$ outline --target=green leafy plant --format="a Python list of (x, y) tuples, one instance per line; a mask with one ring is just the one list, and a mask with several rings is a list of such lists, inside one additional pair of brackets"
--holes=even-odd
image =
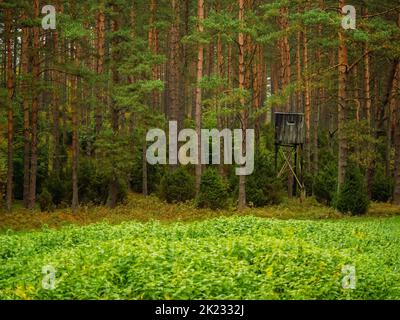
[(350, 164), (346, 170), (346, 175), (345, 182), (341, 188), (334, 202), (335, 207), (342, 213), (351, 213), (355, 215), (361, 215), (366, 213), (368, 209), (369, 205), (369, 200), (364, 179), (364, 177), (361, 173), (358, 165)]
[(228, 195), (228, 188), (227, 184), (216, 170), (212, 168), (208, 168), (203, 174), (201, 180), (200, 191), (197, 200), (197, 205), (200, 207), (215, 209), (221, 209), (227, 207)]
[(166, 173), (161, 180), (159, 190), (159, 194), (160, 198), (170, 203), (177, 202), (184, 202), (193, 199), (195, 195), (195, 185), (194, 178), (189, 174), (185, 168), (181, 167)]

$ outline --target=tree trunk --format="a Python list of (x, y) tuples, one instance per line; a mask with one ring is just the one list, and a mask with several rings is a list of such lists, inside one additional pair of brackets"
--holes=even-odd
[(386, 177), (391, 179), (391, 158), (392, 144), (393, 114), (395, 110), (396, 99), (396, 95), (398, 88), (399, 66), (400, 60), (396, 60), (393, 64), (392, 75), (390, 79), (387, 99), (385, 104), (386, 110)]
[(303, 110), (302, 105), (303, 91), (301, 90), (302, 84), (302, 78), (301, 71), (302, 73), (301, 64), (301, 50), (302, 36), (302, 32), (298, 31), (296, 35), (297, 39), (296, 44), (296, 79), (298, 83), (297, 85), (296, 94), (296, 110), (297, 112), (301, 112)]
[(305, 30), (303, 34), (303, 44), (304, 74), (305, 96), (305, 103), (304, 107), (305, 119), (306, 137), (305, 141), (306, 153), (306, 160), (308, 172), (311, 172), (311, 96), (309, 76), (309, 64), (308, 45), (307, 30)]
[(145, 140), (143, 141), (142, 154), (142, 168), (143, 172), (142, 179), (142, 193), (144, 196), (148, 196), (149, 193), (148, 188), (148, 171), (147, 160), (146, 156), (147, 144)]
[[(30, 126), (29, 119), (30, 115), (29, 96), (29, 83), (28, 79), (29, 73), (29, 43), (30, 29), (26, 27), (22, 29), (21, 48), (21, 70), (23, 78), (21, 92), (22, 92), (23, 100), (22, 104), (23, 108), (23, 124), (24, 146), (24, 169), (23, 192), (23, 199), (24, 207), (28, 208), (29, 197), (30, 177)], [(23, 18), (25, 20), (28, 18), (26, 14)]]
[[(73, 214), (77, 212), (79, 204), (78, 191), (78, 156), (79, 151), (78, 130), (78, 122), (77, 99), (77, 76), (72, 75), (70, 80), (71, 90), (71, 95), (70, 99), (72, 116), (72, 189), (73, 193), (72, 202), (72, 208)], [(76, 48), (74, 48), (75, 43), (71, 43), (71, 58), (77, 66), (78, 62)]]
[[(317, 96), (315, 100), (316, 101), (313, 114), (314, 114), (313, 136), (312, 149), (312, 170), (314, 175), (318, 174), (319, 168), (319, 155), (318, 140), (318, 136), (320, 116), (320, 111), (322, 107), (324, 100), (323, 96), (324, 92), (322, 87), (318, 87), (316, 94)], [(318, 66), (318, 74), (322, 67), (322, 53), (319, 47), (316, 52), (316, 58)], [(318, 25), (318, 35), (321, 39), (322, 35), (322, 25)], [(320, 8), (323, 9), (323, 3), (320, 2)]]
[[(344, 30), (340, 27), (339, 36), (339, 49), (338, 53), (339, 71), (339, 77), (338, 82), (339, 86), (338, 91), (338, 145), (339, 149), (338, 158), (338, 189), (339, 191), (345, 181), (346, 170), (347, 164), (347, 158), (348, 146), (347, 139), (345, 131), (345, 126), (347, 118), (347, 93), (346, 86), (347, 88), (348, 70), (348, 55), (345, 35)], [(346, 0), (339, 0), (339, 7), (341, 8), (346, 5)]]
[[(36, 186), (38, 154), (38, 126), (39, 92), (38, 83), (40, 79), (40, 59), (39, 55), (40, 39), (40, 28), (36, 26), (33, 29), (33, 49), (32, 53), (33, 57), (33, 64), (32, 68), (33, 78), (33, 95), (32, 99), (31, 122), (31, 153), (30, 176), (29, 198), (28, 209), (34, 209), (36, 200)], [(39, 18), (39, 0), (34, 0), (34, 14), (35, 18)]]
[(178, 121), (178, 131), (181, 127), (180, 110), (180, 91), (179, 93), (180, 85), (180, 46), (179, 27), (180, 23), (179, 14), (179, 2), (175, 0), (171, 0), (173, 15), (173, 21), (170, 28), (169, 33), (169, 79), (168, 83), (169, 93), (169, 119), (171, 120)]
[(13, 197), (13, 132), (14, 128), (13, 117), (13, 106), (14, 84), (13, 56), (12, 26), (12, 10), (8, 8), (5, 12), (5, 25), (6, 57), (7, 99), (8, 109), (8, 113), (7, 147), (7, 191), (6, 198), (7, 210), (11, 212)]
[[(395, 138), (395, 184), (393, 198), (393, 203), (399, 205), (400, 205), (400, 106), (398, 100), (396, 105), (396, 97), (392, 95), (392, 101), (396, 109), (396, 115)], [(395, 93), (398, 89), (400, 82), (400, 60), (397, 60), (396, 72), (395, 73), (394, 81), (396, 85)], [(400, 12), (397, 18), (397, 25), (400, 29)]]
[[(202, 99), (202, 90), (200, 85), (203, 75), (204, 48), (203, 44), (199, 42), (198, 46), (197, 69), (197, 81), (195, 99), (195, 120), (196, 132), (199, 138), (201, 136), (202, 114), (202, 105), (201, 107)], [(196, 183), (196, 192), (198, 193), (200, 189), (202, 171), (201, 158), (201, 145), (199, 142), (198, 147), (198, 162), (195, 167)], [(198, 0), (197, 3), (198, 27), (198, 32), (201, 33), (204, 31), (203, 25), (204, 15), (204, 0)]]
[(99, 87), (98, 100), (97, 105), (95, 109), (95, 129), (97, 134), (101, 131), (102, 127), (103, 116), (102, 111), (102, 106), (105, 102), (104, 93), (103, 94), (104, 89), (103, 82), (100, 78), (102, 76), (104, 68), (105, 44), (105, 20), (104, 5), (104, 1), (101, 1), (99, 11), (97, 14), (96, 25), (96, 49), (97, 53), (96, 66), (96, 72), (99, 79), (98, 80), (101, 85)]
[[(239, 88), (242, 92), (245, 88), (245, 55), (244, 36), (243, 32), (239, 32), (238, 40), (239, 48)], [(240, 102), (241, 108), (240, 116), (241, 120), (243, 142), (242, 140), (243, 150), (245, 150), (246, 142), (246, 126), (247, 116), (245, 108), (245, 98), (241, 92)], [(241, 175), (239, 178), (239, 186), (238, 209), (243, 210), (246, 206), (246, 184), (245, 176)], [(244, 0), (238, 0), (239, 6), (239, 22), (242, 26), (244, 23), (244, 15), (245, 11), (244, 4)]]
[[(155, 24), (156, 22), (157, 0), (150, 0), (150, 18), (149, 25), (150, 23), (149, 36), (149, 47), (153, 54), (158, 54), (158, 32)], [(152, 105), (154, 110), (160, 110), (160, 94), (157, 90), (152, 93)], [(159, 74), (159, 66), (157, 65), (152, 67), (152, 79), (155, 80), (159, 79), (160, 75)]]

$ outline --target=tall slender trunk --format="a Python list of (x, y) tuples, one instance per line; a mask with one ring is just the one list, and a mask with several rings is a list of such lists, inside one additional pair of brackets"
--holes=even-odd
[[(280, 83), (281, 89), (284, 93), (290, 83), (291, 79), (291, 65), (290, 46), (288, 36), (289, 23), (288, 20), (289, 11), (287, 7), (280, 8), (280, 15), (278, 19), (278, 23), (280, 30), (284, 33), (282, 37), (278, 40), (278, 45), (280, 53), (280, 63), (279, 67), (280, 77)], [(289, 170), (287, 183), (288, 195), (289, 198), (293, 197), (293, 187), (294, 179), (293, 174), (291, 170)], [(290, 101), (291, 99), (287, 96), (284, 103), (281, 107), (284, 112), (291, 112), (292, 110)], [(287, 157), (291, 162), (292, 158), (292, 152), (288, 150)]]
[[(96, 49), (97, 53), (96, 66), (96, 72), (99, 78), (102, 76), (104, 68), (105, 44), (105, 25), (104, 0), (101, 0), (99, 10), (97, 14), (96, 25)], [(102, 127), (103, 111), (103, 106), (101, 106), (105, 103), (104, 92), (103, 80), (97, 80), (100, 82), (97, 105), (95, 109), (95, 129), (97, 134), (101, 131)]]
[[(29, 73), (29, 43), (30, 29), (26, 27), (22, 29), (21, 48), (21, 70), (23, 78), (21, 91), (22, 91), (23, 100), (22, 104), (23, 110), (23, 124), (24, 146), (24, 169), (23, 192), (23, 199), (24, 207), (28, 208), (29, 197), (30, 177), (30, 122), (29, 89), (29, 83), (28, 79)], [(24, 15), (23, 20), (27, 19), (28, 15)]]
[[(38, 83), (40, 79), (40, 59), (39, 55), (40, 39), (40, 29), (37, 25), (33, 29), (33, 51), (32, 49), (33, 61), (32, 71), (33, 75), (33, 95), (32, 99), (31, 120), (31, 152), (30, 175), (29, 200), (28, 208), (33, 209), (35, 205), (36, 199), (36, 186), (38, 154), (38, 122), (39, 100), (39, 92)], [(39, 0), (34, 0), (34, 14), (35, 18), (39, 18)]]
[[(345, 130), (345, 126), (347, 118), (347, 90), (346, 90), (348, 79), (348, 54), (345, 35), (344, 30), (340, 27), (339, 34), (339, 49), (338, 54), (339, 70), (339, 74), (338, 101), (338, 141), (339, 145), (338, 162), (338, 191), (341, 187), (345, 181), (347, 162), (348, 144), (346, 135)], [(339, 7), (341, 8), (346, 5), (346, 0), (339, 0)]]
[[(202, 99), (202, 90), (200, 85), (203, 75), (204, 48), (203, 44), (199, 42), (198, 46), (197, 69), (197, 79), (195, 99), (195, 120), (196, 132), (199, 138), (201, 136), (202, 114), (202, 105), (201, 107)], [(201, 145), (199, 142), (198, 147), (198, 162), (195, 167), (196, 183), (196, 192), (198, 193), (200, 189), (202, 171), (201, 160)], [(204, 0), (198, 0), (197, 3), (198, 27), (198, 32), (202, 33), (204, 30), (203, 24), (204, 16)]]
[[(54, 83), (53, 96), (52, 116), (53, 126), (52, 130), (53, 140), (53, 152), (52, 156), (53, 166), (52, 165), (53, 172), (56, 176), (60, 175), (61, 168), (60, 153), (61, 155), (60, 134), (60, 94), (61, 90), (60, 85), (62, 78), (59, 72), (55, 71), (53, 74)], [(56, 65), (61, 64), (61, 56), (62, 56), (60, 48), (59, 34), (56, 29), (53, 34), (53, 45), (54, 53), (53, 51), (54, 58), (53, 58)], [(57, 3), (57, 12), (62, 12), (63, 10), (62, 5), (61, 7), (58, 0)]]
[[(371, 110), (372, 106), (371, 91), (371, 82), (370, 59), (369, 46), (366, 42), (363, 47), (364, 61), (364, 84), (363, 82), (364, 88), (364, 114), (367, 121), (368, 130), (370, 135), (374, 134), (372, 131)], [(375, 161), (373, 160), (368, 162), (367, 173), (367, 188), (370, 195), (371, 193), (374, 174)], [(364, 7), (363, 12), (364, 16), (368, 15), (368, 9)]]
[[(322, 107), (324, 100), (324, 92), (322, 87), (318, 87), (316, 93), (316, 97), (315, 101), (316, 101), (313, 114), (314, 114), (313, 122), (314, 120), (312, 131), (313, 129), (312, 154), (312, 170), (315, 176), (319, 170), (319, 157), (318, 138), (320, 115), (320, 111)], [(318, 48), (316, 52), (316, 59), (318, 66), (318, 72), (319, 74), (322, 67), (322, 53), (321, 48)], [(321, 38), (322, 36), (322, 25), (318, 25), (318, 37)], [(323, 3), (321, 0), (319, 4), (321, 9), (323, 9)]]
[(400, 60), (397, 59), (393, 64), (392, 71), (392, 75), (389, 80), (388, 93), (387, 98), (385, 103), (386, 111), (386, 177), (389, 178), (391, 177), (391, 164), (392, 156), (391, 158), (392, 148), (392, 143), (393, 121), (393, 114), (395, 110), (396, 98), (397, 86), (398, 88), (399, 66)]
[[(238, 37), (239, 51), (239, 88), (241, 91), (245, 89), (245, 54), (244, 35), (241, 30)], [(245, 99), (242, 93), (240, 100), (241, 110), (240, 114), (242, 130), (242, 135), (243, 139), (242, 143), (243, 147), (243, 150), (245, 150), (246, 140), (246, 136), (247, 116), (245, 108)], [(243, 210), (246, 205), (246, 180), (244, 174), (239, 177), (239, 186), (238, 209)], [(244, 21), (244, 17), (245, 11), (244, 4), (244, 0), (238, 0), (239, 6), (239, 22), (243, 27)]]
[(302, 103), (303, 91), (301, 90), (302, 84), (302, 79), (301, 70), (302, 72), (301, 65), (301, 50), (302, 36), (302, 32), (298, 31), (296, 35), (297, 40), (296, 43), (296, 80), (298, 83), (298, 87), (296, 90), (296, 111), (298, 112), (302, 111)]
[[(398, 88), (400, 83), (400, 60), (397, 60), (396, 70), (393, 82), (394, 82), (394, 93), (391, 97), (391, 103), (395, 109), (396, 120), (395, 133), (395, 182), (393, 198), (393, 203), (399, 205), (400, 205), (400, 105), (398, 101), (398, 97), (396, 97), (395, 93), (398, 92)], [(400, 13), (398, 13), (397, 24), (398, 28), (400, 28)], [(397, 103), (395, 102), (397, 98)]]
[(13, 106), (14, 84), (13, 56), (12, 24), (12, 10), (8, 8), (5, 12), (5, 25), (6, 57), (7, 98), (8, 110), (7, 115), (8, 113), (7, 148), (7, 190), (6, 199), (7, 209), (10, 213), (12, 207), (13, 195), (13, 133), (14, 127), (13, 116)]
[[(72, 123), (72, 189), (73, 193), (72, 202), (72, 209), (73, 213), (77, 212), (79, 204), (78, 191), (78, 156), (79, 151), (78, 130), (78, 112), (77, 107), (78, 103), (77, 98), (77, 76), (72, 75), (70, 81), (71, 90), (70, 92), (70, 96)], [(71, 59), (74, 61), (75, 65), (78, 65), (77, 50), (73, 42), (71, 45)]]
[(176, 0), (171, 0), (172, 9), (173, 13), (173, 21), (170, 28), (169, 33), (169, 71), (168, 69), (169, 77), (168, 85), (169, 91), (169, 109), (168, 111), (170, 120), (178, 121), (178, 128), (182, 127), (181, 126), (180, 111), (180, 95), (179, 91), (180, 85), (180, 57), (181, 59), (180, 50), (180, 40), (179, 36), (180, 34), (179, 30), (180, 22), (179, 15), (180, 17), (179, 2)]
[(312, 171), (311, 170), (311, 93), (310, 89), (309, 70), (309, 63), (308, 44), (307, 29), (303, 33), (303, 44), (304, 74), (305, 96), (304, 94), (305, 100), (304, 110), (305, 116), (306, 140), (305, 139), (306, 155), (306, 159), (308, 172)]
[[(120, 81), (120, 77), (118, 69), (118, 62), (120, 58), (120, 53), (118, 47), (119, 41), (115, 36), (112, 42), (113, 49), (112, 58), (112, 66), (111, 70), (112, 76), (112, 81), (113, 85), (117, 85)], [(109, 186), (108, 206), (113, 208), (117, 205), (119, 184), (118, 186), (118, 177), (114, 175), (111, 179)], [(119, 134), (119, 126), (120, 110), (115, 100), (111, 102), (111, 127), (116, 138)], [(114, 34), (119, 31), (120, 27), (120, 18), (116, 15), (111, 24), (111, 29)], [(118, 8), (115, 4), (112, 11), (117, 12)]]
[(147, 144), (145, 140), (143, 140), (142, 153), (142, 168), (143, 172), (142, 177), (142, 193), (144, 196), (148, 196), (149, 192), (148, 187), (148, 168), (146, 154)]
[[(149, 22), (150, 26), (148, 38), (149, 38), (149, 47), (153, 54), (158, 54), (158, 32), (155, 24), (156, 22), (157, 0), (150, 0), (150, 20)], [(154, 110), (160, 110), (160, 94), (157, 90), (152, 93), (152, 105)], [(152, 67), (152, 76), (153, 80), (159, 79), (159, 66), (157, 65)]]

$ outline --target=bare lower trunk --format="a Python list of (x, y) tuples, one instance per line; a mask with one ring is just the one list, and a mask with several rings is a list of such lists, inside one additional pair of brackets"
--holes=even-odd
[(13, 63), (12, 22), (12, 13), (11, 9), (6, 9), (6, 15), (5, 19), (6, 21), (5, 25), (6, 41), (6, 53), (7, 59), (6, 63), (7, 85), (8, 122), (7, 137), (8, 144), (7, 151), (7, 192), (6, 196), (7, 204), (7, 209), (10, 213), (13, 199), (13, 132), (14, 128), (13, 119), (13, 104), (12, 100), (14, 92), (14, 78)]
[[(36, 198), (36, 185), (38, 154), (38, 118), (39, 98), (39, 94), (38, 90), (37, 85), (39, 81), (40, 73), (40, 59), (39, 55), (40, 37), (40, 32), (39, 27), (33, 27), (33, 65), (32, 69), (33, 75), (33, 84), (37, 84), (33, 89), (32, 107), (31, 114), (31, 153), (30, 176), (29, 199), (28, 208), (32, 210), (35, 206)], [(34, 11), (35, 17), (39, 17), (39, 0), (34, 0)]]
[[(245, 55), (244, 50), (244, 34), (240, 31), (238, 40), (239, 48), (239, 89), (244, 91), (245, 85), (245, 63), (244, 59)], [(239, 210), (243, 210), (246, 206), (246, 181), (245, 176), (239, 176), (239, 185), (238, 208)], [(246, 122), (247, 120), (245, 106), (245, 99), (243, 96), (240, 98), (240, 102), (242, 110), (240, 114), (241, 121), (242, 127), (242, 136), (243, 140), (242, 143), (245, 147), (246, 135)], [(238, 0), (239, 4), (239, 22), (242, 24), (244, 20), (244, 0)]]
[[(344, 183), (345, 179), (347, 163), (347, 138), (345, 132), (345, 125), (347, 117), (347, 90), (346, 90), (348, 74), (348, 61), (346, 41), (345, 36), (343, 30), (339, 30), (339, 50), (338, 54), (339, 64), (339, 78), (338, 101), (338, 141), (339, 145), (338, 164), (338, 191)], [(346, 5), (346, 0), (339, 0), (340, 8)]]
[[(202, 90), (200, 86), (201, 81), (203, 76), (203, 71), (204, 51), (203, 44), (199, 43), (198, 48), (197, 71), (197, 80), (195, 102), (195, 118), (196, 132), (199, 138), (201, 135), (201, 129), (202, 111), (201, 107), (202, 99)], [(201, 162), (201, 145), (199, 142), (198, 147), (198, 163), (195, 168), (196, 184), (196, 192), (199, 193), (200, 189), (202, 171)], [(198, 30), (201, 34), (204, 30), (203, 26), (204, 14), (204, 0), (198, 0), (198, 17), (199, 21)]]
[(26, 78), (29, 73), (29, 35), (30, 33), (29, 28), (24, 28), (22, 33), (21, 48), (22, 52), (21, 54), (22, 74), (24, 78), (22, 83), (23, 101), (23, 113), (24, 155), (24, 170), (23, 193), (23, 199), (24, 207), (28, 209), (29, 199), (30, 177), (30, 118), (29, 96), (28, 89), (29, 82)]
[(144, 196), (147, 196), (149, 194), (148, 189), (148, 170), (146, 154), (147, 145), (145, 140), (143, 144), (142, 155), (142, 169), (143, 173), (142, 178), (142, 192)]

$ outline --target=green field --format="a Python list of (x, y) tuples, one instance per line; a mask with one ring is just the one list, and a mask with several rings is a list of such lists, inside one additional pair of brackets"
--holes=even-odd
[[(246, 216), (224, 217), (184, 223), (136, 222), (130, 221), (115, 225), (103, 222), (84, 226), (67, 226), (60, 229), (45, 229), (29, 232), (3, 232), (0, 236), (0, 299), (400, 299), (400, 217), (378, 218), (358, 218), (319, 220), (280, 220)], [(356, 289), (342, 289), (343, 265), (353, 265), (356, 269)], [(54, 290), (42, 289), (42, 267), (50, 265), (56, 269)]]

